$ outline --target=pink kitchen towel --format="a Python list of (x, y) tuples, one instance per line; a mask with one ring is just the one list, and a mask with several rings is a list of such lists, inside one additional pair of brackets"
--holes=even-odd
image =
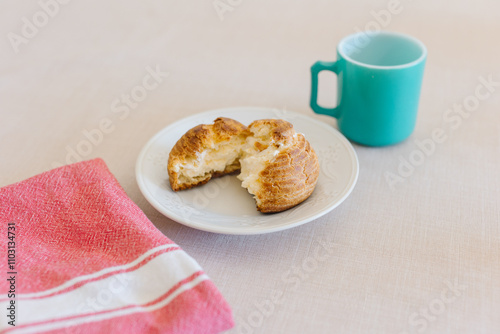
[(0, 189), (0, 221), (3, 225), (0, 246), (4, 255), (0, 261), (1, 274), (0, 285), (0, 333), (217, 333), (233, 327), (232, 313), (226, 301), (199, 265), (178, 246), (161, 233), (129, 198), (101, 159), (96, 159), (61, 167)]

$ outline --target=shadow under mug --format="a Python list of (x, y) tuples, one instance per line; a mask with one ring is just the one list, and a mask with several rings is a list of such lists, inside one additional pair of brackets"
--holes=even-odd
[[(371, 146), (384, 146), (398, 143), (408, 138), (413, 131), (415, 126), (421, 87), (427, 53), (426, 48), (422, 42), (408, 35), (389, 32), (361, 32), (346, 37), (341, 40), (337, 48), (337, 61), (333, 62), (318, 61), (311, 68), (312, 81), (310, 106), (315, 113), (333, 116), (338, 119), (339, 130), (349, 139), (360, 144)], [(319, 106), (317, 102), (318, 82), (318, 73), (324, 70), (336, 72), (338, 82), (337, 89), (338, 106), (334, 108), (326, 108)]]

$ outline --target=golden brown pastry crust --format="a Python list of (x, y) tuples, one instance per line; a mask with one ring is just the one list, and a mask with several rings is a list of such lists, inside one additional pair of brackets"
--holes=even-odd
[(317, 155), (303, 135), (294, 131), (292, 123), (279, 119), (267, 119), (254, 121), (248, 128), (236, 121), (228, 118), (217, 118), (212, 125), (199, 125), (191, 129), (179, 139), (170, 152), (168, 164), (168, 170), (170, 185), (174, 191), (187, 189), (204, 184), (212, 178), (240, 171), (240, 156), (231, 164), (226, 166), (224, 171), (216, 172), (211, 172), (191, 182), (181, 181), (175, 167), (195, 158), (205, 150), (213, 148), (215, 144), (229, 143), (234, 136), (242, 136), (241, 146), (250, 145), (248, 140), (244, 145), (244, 138), (261, 136), (266, 138), (253, 141), (254, 152), (261, 152), (271, 146), (272, 152), (271, 158), (265, 160), (264, 168), (259, 171), (254, 186), (251, 193), (255, 196), (257, 208), (260, 212), (266, 213), (281, 212), (297, 205), (307, 199), (312, 193), (316, 185), (319, 174), (319, 165)]
[(262, 125), (267, 125), (271, 126), (271, 138), (274, 146), (282, 145), (286, 148), (282, 150), (267, 165), (265, 169), (260, 172), (259, 179), (261, 186), (260, 191), (254, 194), (259, 199), (257, 209), (261, 212), (265, 213), (280, 212), (286, 210), (299, 204), (308, 198), (312, 193), (316, 185), (320, 170), (317, 155), (309, 143), (302, 134), (296, 133), (291, 123), (281, 120), (269, 119), (271, 120), (258, 120), (249, 125), (249, 131)]
[(168, 168), (169, 181), (172, 189), (176, 191), (188, 189), (200, 185), (204, 184), (209, 181), (212, 177), (216, 177), (236, 172), (240, 169), (239, 163), (227, 166), (225, 170), (221, 172), (214, 172), (205, 176), (205, 178), (192, 183), (188, 183), (180, 182), (179, 177), (179, 173), (175, 171), (174, 166), (184, 163), (187, 159), (194, 158), (206, 149), (211, 147), (216, 143), (228, 141), (234, 136), (241, 135), (245, 135), (247, 127), (240, 123), (230, 118), (218, 117), (213, 124), (208, 125), (202, 124), (195, 127), (187, 131), (177, 142), (172, 149), (169, 155)]

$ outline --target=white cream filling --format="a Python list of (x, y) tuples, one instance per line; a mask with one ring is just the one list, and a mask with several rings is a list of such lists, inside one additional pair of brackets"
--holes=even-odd
[(179, 174), (179, 178), (183, 181), (193, 182), (193, 181), (205, 179), (210, 174), (214, 172), (221, 172), (225, 170), (227, 166), (233, 164), (240, 156), (243, 142), (242, 138), (234, 137), (228, 142), (217, 145), (205, 150), (197, 155), (195, 159), (190, 159), (183, 163), (178, 165), (173, 169)]
[[(286, 146), (280, 143), (279, 145), (275, 144), (273, 139), (269, 137), (270, 129), (266, 126), (262, 126), (254, 132), (254, 136), (248, 136), (242, 151), (242, 157), (240, 158), (241, 172), (238, 176), (238, 179), (242, 181), (242, 187), (246, 188), (250, 194), (254, 195), (258, 193), (260, 190), (262, 185), (260, 179), (261, 172), (267, 167), (269, 163), (273, 161), (278, 154), (284, 150)], [(267, 147), (261, 151), (254, 145), (258, 142), (260, 146)], [(255, 195), (254, 199), (256, 200), (258, 205), (260, 205), (260, 201)]]

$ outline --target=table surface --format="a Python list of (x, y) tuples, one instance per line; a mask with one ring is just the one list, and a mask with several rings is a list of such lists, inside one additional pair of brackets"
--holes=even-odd
[[(233, 309), (236, 325), (229, 333), (500, 333), (500, 43), (500, 3), (492, 0), (470, 1), (416, 1), (404, 0), (372, 1), (245, 1), (241, 0), (173, 1), (46, 1), (2, 2), (0, 14), (0, 186), (11, 184), (68, 162), (101, 157), (129, 195), (159, 229), (196, 259), (216, 284)], [(356, 31), (381, 28), (411, 34), (427, 44), (428, 56), (416, 129), (408, 140), (392, 147), (372, 148), (354, 145), (360, 164), (359, 180), (351, 195), (336, 209), (315, 221), (286, 231), (250, 236), (221, 235), (188, 228), (161, 215), (141, 195), (133, 171), (140, 150), (155, 133), (178, 119), (207, 110), (239, 106), (256, 106), (290, 110), (313, 116), (308, 104), (310, 88), (310, 66), (317, 60), (335, 60), (335, 46), (341, 38)], [(320, 101), (327, 105), (336, 103), (334, 75), (321, 75)], [(429, 144), (435, 130), (444, 132), (441, 142)], [(96, 128), (102, 132), (90, 145), (83, 144)], [(336, 127), (334, 119), (320, 118)]]

